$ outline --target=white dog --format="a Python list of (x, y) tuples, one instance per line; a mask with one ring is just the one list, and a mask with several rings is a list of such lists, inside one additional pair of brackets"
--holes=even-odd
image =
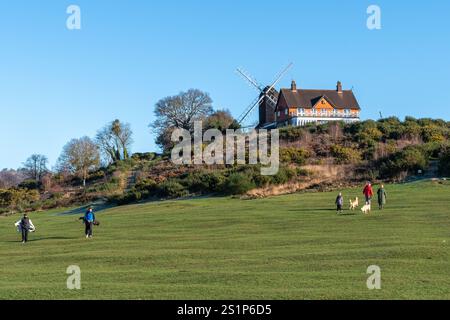
[(371, 204), (369, 203), (365, 204), (361, 209), (361, 211), (365, 214), (369, 214), (371, 211)]
[(357, 196), (356, 198), (353, 202), (350, 198), (349, 202), (350, 200), (350, 208), (348, 209), (352, 210), (355, 210), (359, 205), (359, 199)]

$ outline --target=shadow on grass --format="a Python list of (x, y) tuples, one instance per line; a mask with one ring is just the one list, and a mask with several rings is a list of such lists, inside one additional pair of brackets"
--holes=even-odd
[(94, 211), (94, 213), (98, 213), (114, 207), (116, 207), (116, 206), (112, 204), (98, 203), (99, 204), (95, 204), (83, 206), (66, 211), (54, 214), (56, 215), (54, 216), (61, 216), (80, 215), (84, 215), (88, 208), (92, 207)]
[(356, 211), (347, 211), (349, 210), (337, 214), (336, 209), (332, 208), (307, 208), (305, 209), (292, 209), (287, 211), (292, 212), (300, 213), (302, 212), (311, 213), (315, 213), (322, 212), (333, 213), (340, 216), (355, 216), (360, 214)]
[[(76, 240), (79, 238), (69, 237), (58, 237), (54, 236), (56, 237), (42, 237), (29, 239), (28, 242), (35, 242), (49, 240)], [(6, 243), (20, 243), (22, 242), (19, 235), (18, 240), (14, 240), (4, 241)]]
[(294, 212), (336, 212), (336, 209), (332, 208), (301, 208), (297, 209), (291, 209), (287, 211)]

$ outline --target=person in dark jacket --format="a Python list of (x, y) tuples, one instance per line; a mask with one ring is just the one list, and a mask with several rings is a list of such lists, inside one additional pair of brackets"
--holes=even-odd
[(341, 192), (340, 194), (339, 192), (339, 194), (336, 199), (335, 203), (337, 207), (337, 212), (338, 214), (343, 212), (344, 199)]
[(93, 227), (95, 219), (95, 215), (91, 206), (89, 208), (82, 219), (83, 219), (85, 226), (85, 232), (86, 238), (92, 238), (93, 234)]
[(31, 228), (31, 223), (29, 218), (27, 214), (24, 214), (23, 218), (21, 219), (20, 223), (22, 238), (22, 243), (24, 243), (28, 242), (28, 235)]
[(386, 204), (387, 197), (386, 192), (384, 186), (385, 185), (381, 185), (377, 192), (378, 200), (379, 209), (382, 210), (384, 209), (384, 207)]

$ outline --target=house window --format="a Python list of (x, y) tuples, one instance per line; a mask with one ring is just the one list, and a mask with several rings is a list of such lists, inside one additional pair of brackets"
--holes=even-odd
[(305, 112), (304, 108), (299, 108), (298, 111), (298, 113), (302, 114), (306, 113)]
[(278, 118), (279, 117), (280, 117), (281, 114), (279, 110), (277, 113)]
[(316, 109), (314, 108), (312, 108), (312, 113), (315, 114), (316, 114)]
[(286, 107), (285, 111), (285, 115), (288, 115), (288, 109)]

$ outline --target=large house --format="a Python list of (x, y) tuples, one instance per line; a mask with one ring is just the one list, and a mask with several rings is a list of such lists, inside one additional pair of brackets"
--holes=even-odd
[(260, 122), (259, 127), (265, 127), (302, 126), (311, 123), (324, 123), (332, 121), (356, 122), (360, 120), (360, 107), (356, 98), (352, 90), (343, 90), (341, 82), (337, 83), (336, 90), (315, 90), (297, 89), (296, 82), (292, 80), (291, 89), (282, 89), (278, 94), (278, 99), (275, 108), (265, 101), (260, 104)]

